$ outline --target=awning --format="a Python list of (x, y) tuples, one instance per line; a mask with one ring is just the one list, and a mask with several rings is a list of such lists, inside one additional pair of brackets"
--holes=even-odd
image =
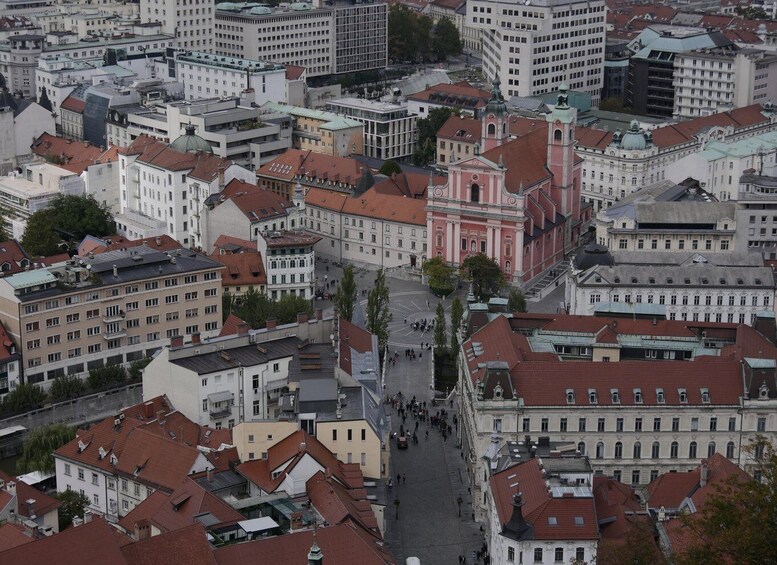
[(214, 403), (218, 403), (234, 399), (234, 394), (229, 391), (220, 391), (208, 395), (208, 401)]

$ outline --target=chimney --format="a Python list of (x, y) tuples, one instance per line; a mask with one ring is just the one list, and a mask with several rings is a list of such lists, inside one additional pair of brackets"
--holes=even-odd
[(156, 237), (156, 244), (157, 246), (161, 246), (162, 241), (161, 238), (162, 237)]
[(308, 315), (306, 312), (302, 312), (297, 314), (297, 323), (299, 324), (303, 324), (308, 322)]
[(323, 310), (321, 309), (316, 309), (315, 312), (315, 319), (321, 321), (323, 318)]
[(34, 507), (36, 500), (34, 499), (29, 499), (25, 501), (26, 505), (26, 510), (27, 514), (26, 514), (28, 518), (34, 520), (36, 517)]
[(708, 481), (708, 476), (709, 470), (706, 461), (702, 461), (700, 472), (700, 487), (705, 487)]
[(237, 325), (237, 335), (240, 336), (244, 336), (248, 335), (249, 331), (249, 326), (247, 323), (243, 322)]
[(144, 404), (144, 414), (145, 418), (150, 419), (154, 418), (154, 407), (152, 402), (148, 402)]
[(213, 480), (213, 468), (208, 468), (206, 472), (208, 482), (212, 482)]
[(87, 509), (87, 510), (84, 511), (84, 515), (83, 518), (84, 524), (90, 523), (92, 520), (93, 515), (91, 511)]
[(277, 322), (275, 318), (268, 318), (266, 321), (266, 329), (268, 330), (272, 330), (276, 328), (276, 322)]
[(197, 345), (201, 344), (201, 334), (198, 332), (196, 332), (191, 335), (192, 340), (192, 344)]
[(118, 278), (118, 272), (117, 265), (114, 264), (112, 267), (113, 269), (113, 276), (114, 278)]
[(520, 540), (522, 536), (530, 527), (526, 522), (522, 514), (522, 508), (523, 504), (522, 497), (522, 493), (518, 492), (513, 497), (512, 505), (513, 507), (512, 513), (510, 519), (504, 527), (504, 531), (511, 533), (514, 539)]
[(171, 338), (171, 342), (170, 344), (171, 348), (179, 348), (183, 346), (183, 336), (175, 336)]

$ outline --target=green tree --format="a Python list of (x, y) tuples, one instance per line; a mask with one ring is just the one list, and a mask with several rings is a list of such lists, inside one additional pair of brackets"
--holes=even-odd
[(272, 301), (264, 294), (251, 288), (240, 296), (232, 298), (229, 301), (231, 312), (243, 320), (252, 328), (264, 328), (268, 319), (275, 319), (280, 325), (296, 321), (298, 313), (306, 313), (312, 315), (312, 307), (309, 301), (303, 297), (295, 295), (285, 295), (276, 301)]
[(49, 395), (52, 401), (60, 401), (78, 397), (83, 393), (86, 387), (83, 381), (79, 378), (73, 375), (61, 375), (54, 379), (49, 390)]
[(23, 442), (23, 452), (17, 464), (17, 473), (22, 474), (37, 471), (44, 473), (53, 473), (55, 468), (53, 452), (76, 437), (76, 429), (59, 423), (30, 430)]
[(47, 256), (61, 251), (60, 243), (64, 242), (63, 247), (72, 247), (88, 235), (101, 237), (115, 233), (115, 224), (107, 206), (98, 202), (90, 196), (58, 195), (46, 209), (36, 212), (30, 216), (21, 244), (29, 254), (36, 256)]
[(83, 518), (85, 510), (87, 509), (91, 502), (87, 496), (75, 490), (68, 489), (64, 491), (56, 493), (55, 497), (63, 503), (58, 510), (59, 522), (59, 530), (62, 531), (71, 525), (75, 517)]
[(390, 177), (395, 173), (399, 175), (402, 171), (400, 166), (395, 160), (389, 159), (384, 162), (379, 170), (380, 174)]
[(691, 565), (715, 563), (730, 563), (767, 564), (777, 563), (777, 547), (772, 541), (777, 534), (777, 455), (772, 444), (763, 437), (759, 437), (746, 449), (755, 459), (754, 473), (760, 476), (760, 481), (745, 475), (733, 475), (714, 486), (715, 492), (708, 494), (698, 512), (680, 517), (694, 540), (681, 555), (673, 556), (680, 565)]
[(504, 274), (498, 264), (492, 259), (481, 253), (467, 257), (462, 264), (462, 270), (464, 277), (472, 282), (475, 296), (482, 300), (487, 299), (495, 295), (504, 286), (505, 282)]
[(228, 290), (224, 290), (222, 294), (222, 322), (225, 322), (229, 316), (233, 313), (236, 305), (236, 299), (235, 295)]
[(444, 307), (441, 302), (438, 302), (436, 309), (435, 323), (434, 328), (434, 342), (436, 351), (442, 353), (447, 349), (446, 332), (446, 323)]
[(457, 55), (462, 52), (462, 47), (460, 35), (456, 27), (449, 18), (443, 17), (435, 24), (432, 39), (432, 50), (438, 61), (443, 61), (447, 60), (448, 56)]
[(145, 357), (145, 358), (138, 360), (132, 362), (127, 372), (129, 380), (134, 381), (139, 381), (142, 377), (142, 372), (145, 367), (151, 362), (152, 358), (150, 357)]
[(455, 360), (458, 358), (459, 349), (458, 332), (460, 330), (463, 317), (463, 306), (461, 301), (457, 296), (453, 301), (451, 307), (451, 354)]
[[(638, 518), (626, 523), (627, 527), (625, 538), (625, 543), (620, 543), (604, 540), (599, 545), (596, 558), (596, 565), (664, 565), (668, 563), (659, 546), (656, 542), (653, 526), (647, 519), (642, 521)], [(583, 565), (583, 562), (573, 562), (577, 565)]]
[(52, 104), (48, 96), (45, 88), (43, 88), (38, 103), (40, 106), (51, 112), (53, 108)]
[(525, 297), (523, 293), (519, 290), (515, 288), (511, 288), (508, 297), (508, 312), (512, 313), (517, 312), (527, 312), (527, 305)]
[(389, 309), (389, 290), (387, 285), (384, 270), (380, 269), (377, 274), (374, 286), (369, 292), (368, 297), (366, 319), (368, 331), (377, 336), (379, 345), (380, 351), (383, 352), (389, 337), (388, 325), (392, 319), (392, 315)]
[(460, 115), (460, 111), (445, 107), (441, 107), (430, 110), (427, 118), (417, 120), (416, 126), (418, 134), (418, 145), (416, 150), (413, 155), (413, 163), (418, 166), (424, 166), (435, 160), (437, 133), (451, 115)]
[(430, 289), (436, 296), (444, 296), (453, 291), (455, 280), (455, 269), (446, 263), (442, 257), (435, 257), (424, 262), (422, 269), (423, 274), (427, 277), (427, 281)]
[(46, 399), (46, 395), (42, 388), (34, 384), (25, 383), (19, 385), (8, 394), (5, 398), (2, 407), (2, 412), (6, 414), (16, 414), (26, 412), (41, 407)]
[(347, 265), (344, 270), (333, 299), (335, 310), (338, 316), (342, 317), (349, 321), (352, 321), (354, 309), (357, 297), (357, 286), (355, 281), (354, 272), (352, 265)]
[(125, 383), (127, 376), (127, 372), (125, 368), (119, 365), (106, 365), (108, 366), (91, 369), (87, 378), (87, 384), (90, 390), (97, 391), (118, 387)]

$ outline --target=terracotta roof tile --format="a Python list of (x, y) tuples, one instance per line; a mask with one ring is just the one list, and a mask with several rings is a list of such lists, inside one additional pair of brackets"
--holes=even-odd
[(306, 482), (306, 492), (311, 503), (328, 524), (339, 524), (351, 518), (367, 531), (379, 538), (381, 537), (377, 520), (373, 511), (365, 489), (347, 489), (338, 482), (327, 478), (323, 472), (319, 471)]
[(0, 552), (32, 542), (34, 540), (26, 535), (23, 527), (17, 524), (10, 523), (6, 523), (2, 526), (0, 526)]
[(205, 530), (201, 524), (196, 523), (187, 527), (171, 532), (127, 545), (120, 549), (128, 565), (216, 565), (216, 560), (212, 547), (207, 539)]
[(506, 142), (501, 145), (483, 153), (482, 157), (494, 163), (502, 161), (507, 168), (505, 175), (505, 188), (508, 192), (517, 193), (521, 187), (526, 188), (551, 178), (551, 174), (547, 167), (547, 127), (544, 131), (540, 128), (521, 137)]
[(300, 78), (304, 73), (306, 69), (305, 67), (293, 65), (285, 65), (285, 80), (296, 80)]
[(352, 375), (351, 356), (351, 348), (361, 353), (366, 353), (372, 351), (372, 334), (366, 330), (355, 325), (341, 317), (339, 321), (339, 344), (340, 354), (339, 358), (340, 368), (348, 374)]
[(53, 536), (44, 538), (0, 552), (0, 563), (7, 565), (23, 565), (37, 563), (55, 563), (59, 565), (81, 565), (91, 563), (103, 565), (127, 565), (121, 550), (119, 540), (113, 533), (114, 528), (101, 518), (95, 517), (92, 521), (77, 527), (69, 528)]
[[(644, 508), (640, 503), (632, 487), (605, 476), (595, 475), (593, 479), (593, 491), (597, 518), (600, 524), (600, 532), (602, 539), (613, 540), (624, 540), (628, 530), (631, 526), (628, 517), (636, 513), (644, 512)], [(646, 515), (644, 519), (650, 519)]]
[(261, 221), (276, 217), (283, 217), (287, 215), (287, 210), (293, 208), (293, 204), (281, 196), (269, 190), (233, 178), (226, 186), (223, 191), (219, 194), (217, 202), (220, 203), (226, 200), (232, 201), (250, 221)]
[(2, 276), (6, 276), (23, 271), (24, 267), (21, 262), (26, 259), (29, 260), (29, 257), (20, 244), (20, 243), (13, 239), (0, 242), (0, 266), (7, 264), (9, 269), (2, 269)]
[(599, 539), (598, 526), (593, 497), (570, 497), (568, 498), (552, 498), (527, 517), (527, 521), (534, 525), (534, 539), (541, 540), (595, 540)]
[[(238, 246), (239, 251), (257, 251), (257, 243), (252, 241), (221, 234), (214, 243), (214, 250), (221, 250), (229, 252), (234, 252), (233, 249)], [(224, 249), (229, 245), (230, 249)]]
[(231, 163), (213, 154), (204, 152), (193, 152), (183, 153), (170, 148), (167, 144), (150, 137), (143, 133), (128, 147), (121, 152), (126, 155), (137, 155), (137, 161), (172, 171), (188, 171), (187, 176), (208, 182), (215, 180)]
[[(308, 530), (250, 542), (230, 545), (216, 549), (214, 553), (218, 565), (263, 565), (271, 563), (275, 565), (298, 565), (307, 561), (307, 556), (314, 540), (313, 530)], [(315, 534), (315, 540), (325, 556), (326, 561), (340, 565), (382, 565), (396, 563), (383, 544), (372, 537), (360, 534), (359, 527), (350, 523), (318, 528)]]
[(241, 319), (234, 314), (230, 314), (227, 319), (223, 324), (222, 328), (220, 332), (219, 337), (230, 335), (238, 335), (238, 329), (242, 324), (247, 326), (246, 322)]
[(28, 508), (26, 501), (31, 500), (35, 501), (32, 507), (32, 514), (38, 516), (42, 516), (52, 511), (56, 511), (62, 504), (59, 500), (41, 491), (36, 488), (21, 481), (0, 470), (0, 477), (6, 484), (10, 481), (16, 481), (16, 491), (19, 502), (18, 512), (20, 516), (29, 517)]
[(60, 105), (60, 109), (64, 109), (76, 113), (83, 114), (85, 106), (85, 100), (69, 95)]
[(257, 177), (278, 179), (290, 181), (298, 175), (305, 177), (311, 177), (320, 181), (329, 181), (343, 183), (350, 186), (356, 186), (362, 174), (362, 164), (354, 158), (340, 157), (295, 149), (290, 149), (272, 161), (264, 165), (257, 170)]
[(685, 498), (691, 495), (697, 487), (699, 483), (700, 474), (695, 471), (690, 472), (664, 473), (647, 486), (648, 502), (651, 508), (657, 509), (663, 507), (668, 510), (677, 509)]
[(442, 139), (471, 143), (480, 142), (482, 121), (476, 119), (452, 115), (448, 119), (438, 131), (436, 137)]
[(227, 254), (213, 253), (210, 257), (216, 261), (224, 265), (222, 272), (222, 286), (227, 289), (234, 286), (256, 285), (257, 287), (266, 285), (267, 279), (261, 254), (256, 251), (250, 252)]
[[(442, 83), (432, 86), (424, 90), (407, 96), (408, 100), (425, 101), (434, 104), (439, 104), (451, 107), (468, 108), (479, 108), (485, 106), (492, 94), (489, 91), (477, 88), (466, 81), (458, 81), (460, 82), (450, 84)], [(436, 4), (443, 2), (454, 2), (459, 6), (464, 3), (463, 0), (437, 0)]]
[[(378, 181), (371, 190), (382, 194), (412, 198), (426, 198), (426, 193), (429, 183), (429, 174), (410, 172), (401, 172), (385, 179)], [(435, 185), (444, 184), (448, 178), (442, 175), (434, 175), (432, 181)]]
[(30, 145), (32, 152), (39, 157), (48, 158), (54, 157), (65, 160), (60, 166), (78, 174), (104, 154), (102, 149), (87, 142), (74, 141), (52, 135), (48, 133), (44, 133)]

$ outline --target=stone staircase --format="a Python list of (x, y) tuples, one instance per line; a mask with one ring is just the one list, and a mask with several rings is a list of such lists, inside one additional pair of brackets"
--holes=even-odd
[(563, 279), (563, 277), (569, 267), (570, 263), (570, 259), (565, 259), (560, 262), (537, 278), (525, 292), (525, 298), (528, 300), (539, 300), (544, 296), (544, 291), (553, 285), (556, 280)]

